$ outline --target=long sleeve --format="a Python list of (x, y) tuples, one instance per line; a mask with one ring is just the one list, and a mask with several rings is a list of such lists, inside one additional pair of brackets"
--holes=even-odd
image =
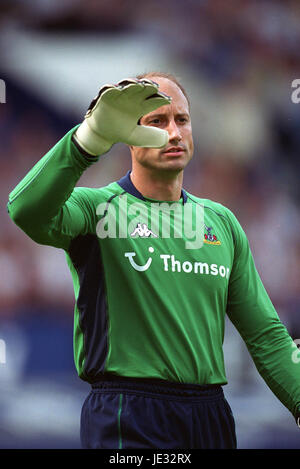
[(71, 130), (40, 160), (36, 164), (10, 194), (7, 207), (9, 215), (18, 226), (36, 242), (66, 249), (71, 239), (78, 235), (88, 232), (90, 217), (88, 211), (92, 211), (87, 193), (93, 189), (74, 188), (85, 169), (98, 160), (99, 157), (89, 157), (82, 154), (72, 141), (72, 135), (77, 126)]
[(243, 338), (261, 376), (272, 391), (285, 406), (296, 416), (297, 406), (300, 402), (300, 363), (295, 363), (292, 359), (292, 355), (295, 350), (295, 345), (286, 328), (281, 322), (275, 309), (263, 285), (256, 268), (246, 235), (237, 220), (230, 211), (231, 221), (235, 245), (235, 253), (234, 264), (230, 279), (227, 312), (228, 316)]

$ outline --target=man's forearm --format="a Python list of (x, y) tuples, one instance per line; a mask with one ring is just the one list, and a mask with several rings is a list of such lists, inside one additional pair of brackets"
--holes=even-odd
[[(255, 331), (253, 327), (249, 335), (249, 326), (247, 332), (242, 321), (235, 320), (234, 316), (229, 314), (230, 318), (236, 326), (245, 342), (257, 369), (268, 386), (277, 397), (290, 411), (295, 417), (300, 401), (300, 375), (299, 363), (293, 359), (293, 353), (296, 347), (285, 326), (281, 323), (280, 319), (275, 317), (274, 311), (274, 318), (265, 319), (265, 325), (262, 320), (257, 326)], [(263, 310), (261, 314), (263, 317)]]
[(57, 214), (72, 192), (77, 182), (86, 168), (98, 160), (98, 157), (89, 157), (81, 152), (76, 146), (72, 140), (72, 135), (77, 127), (68, 132), (29, 172), (24, 178), (9, 195), (8, 210), (10, 216), (17, 225), (30, 236), (34, 239), (38, 237), (39, 233), (46, 230), (51, 221)]

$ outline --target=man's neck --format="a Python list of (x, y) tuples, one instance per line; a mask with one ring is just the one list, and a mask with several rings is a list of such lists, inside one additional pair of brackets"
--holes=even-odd
[(167, 174), (144, 170), (140, 171), (133, 169), (130, 175), (131, 181), (139, 192), (146, 198), (164, 201), (177, 201), (180, 199), (181, 195), (183, 179), (183, 171), (172, 174)]

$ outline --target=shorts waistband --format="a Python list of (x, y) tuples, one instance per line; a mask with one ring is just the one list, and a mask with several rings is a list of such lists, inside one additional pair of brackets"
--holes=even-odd
[(173, 382), (165, 380), (153, 378), (134, 378), (118, 376), (113, 375), (109, 377), (105, 376), (96, 382), (91, 384), (92, 389), (105, 390), (111, 389), (116, 390), (140, 391), (179, 396), (212, 397), (223, 396), (223, 390), (221, 385), (213, 384), (203, 385)]

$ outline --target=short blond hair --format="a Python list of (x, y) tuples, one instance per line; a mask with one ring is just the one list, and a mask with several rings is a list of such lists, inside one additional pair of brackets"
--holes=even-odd
[(182, 92), (187, 100), (189, 106), (190, 108), (190, 102), (189, 97), (185, 89), (180, 82), (177, 77), (172, 74), (158, 71), (149, 71), (151, 72), (146, 72), (142, 74), (137, 75), (136, 78), (139, 80), (146, 78), (152, 79), (156, 77), (163, 78), (165, 78), (175, 83)]

